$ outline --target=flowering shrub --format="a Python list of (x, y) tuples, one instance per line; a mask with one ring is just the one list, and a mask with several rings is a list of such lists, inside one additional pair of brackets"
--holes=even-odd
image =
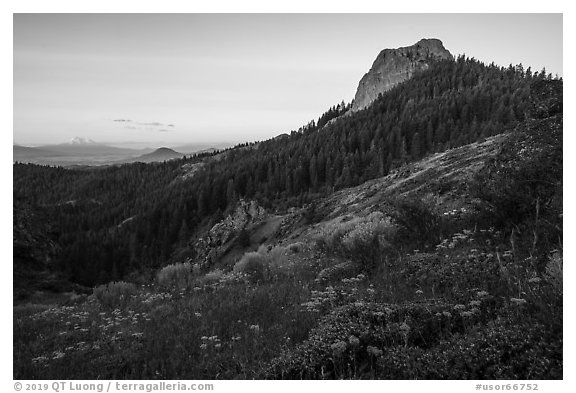
[(98, 286), (93, 289), (93, 296), (98, 300), (101, 305), (112, 308), (120, 306), (125, 306), (130, 299), (130, 297), (136, 293), (136, 287), (134, 284), (121, 281), (122, 282), (112, 282)]
[(388, 348), (385, 355), (378, 358), (377, 368), (379, 377), (385, 379), (486, 379), (490, 380), (503, 379), (562, 379), (562, 360), (561, 355), (562, 341), (551, 339), (543, 325), (528, 323), (518, 325), (498, 321), (486, 325), (464, 336), (455, 336), (441, 342), (425, 352), (421, 348), (396, 346)]
[(364, 302), (357, 302), (337, 308), (322, 318), (318, 327), (312, 330), (308, 339), (294, 350), (285, 353), (273, 360), (265, 375), (270, 378), (297, 379), (335, 378), (363, 378), (365, 373), (372, 373), (380, 371), (374, 368), (374, 356), (388, 356), (389, 348), (401, 347), (406, 348), (429, 349), (478, 322), (481, 316), (479, 309), (477, 315), (463, 316), (457, 313), (452, 314), (447, 310), (453, 310), (454, 305), (441, 302), (430, 301), (423, 303), (411, 303), (399, 305)]

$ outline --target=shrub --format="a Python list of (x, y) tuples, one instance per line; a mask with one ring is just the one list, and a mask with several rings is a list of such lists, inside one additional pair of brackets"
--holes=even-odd
[(318, 273), (317, 279), (322, 282), (339, 281), (345, 278), (351, 277), (356, 275), (361, 271), (361, 267), (357, 264), (350, 261), (347, 261), (325, 268)]
[(244, 274), (249, 277), (250, 280), (254, 282), (263, 281), (267, 278), (268, 274), (268, 265), (266, 257), (258, 252), (248, 252), (236, 263), (233, 269), (235, 272)]
[(429, 199), (420, 199), (405, 197), (407, 198), (398, 198), (392, 201), (392, 205), (393, 209), (391, 215), (393, 221), (397, 224), (399, 229), (396, 234), (395, 242), (398, 244), (407, 244), (418, 247), (428, 244), (436, 244), (443, 238), (445, 230), (443, 218), (435, 210), (435, 202)]
[(557, 233), (553, 229), (563, 226), (558, 216), (562, 211), (562, 119), (551, 118), (542, 120), (532, 120), (513, 132), (502, 146), (495, 157), (488, 161), (482, 170), (477, 173), (470, 186), (471, 194), (482, 202), (483, 214), (499, 228), (510, 229), (525, 223), (535, 227), (541, 242), (548, 232), (553, 240), (557, 240)]
[(487, 324), (464, 336), (455, 336), (424, 352), (419, 348), (408, 348), (397, 346), (388, 350), (385, 355), (378, 359), (378, 378), (389, 379), (486, 379), (490, 380), (501, 379), (562, 379), (562, 341), (550, 336), (543, 325), (535, 323), (511, 324), (496, 321)]
[(163, 268), (158, 272), (157, 277), (158, 283), (163, 286), (167, 287), (172, 286), (181, 287), (187, 287), (190, 281), (192, 273), (192, 267), (191, 263), (188, 262), (184, 263), (178, 263), (169, 265)]
[(209, 272), (205, 274), (202, 281), (206, 284), (214, 283), (219, 281), (225, 277), (225, 273), (220, 269), (216, 269), (214, 270)]
[[(296, 379), (321, 379), (362, 378), (367, 377), (370, 372), (374, 372), (374, 355), (380, 351), (386, 354), (389, 349), (399, 346), (418, 349), (428, 349), (456, 333), (462, 332), (464, 328), (463, 317), (453, 311), (453, 305), (441, 302), (413, 303), (399, 305), (362, 302), (342, 306), (323, 317), (316, 328), (312, 329), (307, 340), (272, 361), (266, 373), (267, 378)], [(471, 323), (479, 317), (473, 315)]]
[(381, 263), (384, 255), (390, 246), (388, 239), (394, 237), (394, 228), (389, 219), (381, 212), (374, 212), (365, 217), (344, 218), (339, 222), (330, 223), (323, 227), (321, 231), (315, 238), (316, 245), (320, 248), (332, 253), (338, 254), (354, 260), (362, 264), (366, 269), (371, 270)]
[(101, 305), (112, 308), (121, 307), (125, 306), (130, 299), (131, 296), (136, 293), (137, 290), (134, 284), (121, 281), (119, 282), (112, 282), (98, 286), (93, 289), (93, 296), (98, 300)]
[(287, 248), (280, 246), (276, 246), (268, 251), (265, 255), (268, 265), (282, 266), (287, 263), (287, 255), (288, 251)]
[(290, 252), (295, 254), (301, 252), (305, 248), (305, 244), (302, 242), (298, 242), (287, 245), (287, 248)]
[(393, 230), (389, 219), (380, 212), (376, 212), (370, 214), (356, 225), (347, 233), (342, 238), (341, 242), (346, 254), (350, 257), (358, 260), (369, 270), (375, 268), (380, 262), (384, 251), (390, 248), (390, 244), (388, 240), (392, 236)]

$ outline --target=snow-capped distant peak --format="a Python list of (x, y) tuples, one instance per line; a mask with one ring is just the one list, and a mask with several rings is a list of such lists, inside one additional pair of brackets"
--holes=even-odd
[(76, 137), (72, 139), (71, 139), (69, 143), (69, 144), (74, 145), (93, 145), (97, 144), (96, 142), (88, 138), (80, 137)]

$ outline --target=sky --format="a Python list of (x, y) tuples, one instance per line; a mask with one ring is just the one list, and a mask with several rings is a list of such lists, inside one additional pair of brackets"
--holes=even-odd
[(439, 38), (453, 55), (461, 54), (505, 66), (520, 63), (535, 70), (545, 69), (562, 77), (562, 14), (13, 14), (13, 143), (29, 146), (63, 143), (75, 137), (89, 138), (97, 142), (130, 147), (154, 147), (201, 143), (239, 142), (261, 140), (294, 130), (318, 117), (335, 103), (352, 100), (360, 79), (382, 49), (412, 45), (422, 38)]

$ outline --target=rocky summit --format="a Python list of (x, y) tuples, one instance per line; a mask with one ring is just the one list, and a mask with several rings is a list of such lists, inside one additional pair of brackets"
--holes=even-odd
[(381, 94), (412, 77), (415, 72), (429, 67), (430, 58), (441, 59), (451, 59), (452, 55), (443, 45), (441, 41), (437, 39), (423, 39), (411, 46), (394, 49), (385, 49), (380, 52), (368, 73), (366, 73), (360, 81), (355, 96), (352, 108), (352, 111), (357, 111), (367, 107)]

